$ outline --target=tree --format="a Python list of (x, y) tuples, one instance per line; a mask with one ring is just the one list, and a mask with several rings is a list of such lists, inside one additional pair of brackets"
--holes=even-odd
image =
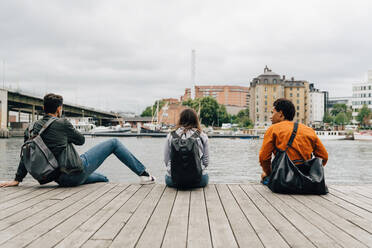
[(184, 106), (188, 106), (192, 108), (197, 112), (200, 112), (200, 117), (201, 123), (207, 126), (211, 125), (214, 126), (221, 126), (223, 122), (229, 122), (230, 118), (230, 117), (227, 112), (225, 106), (218, 104), (216, 100), (214, 98), (207, 96), (209, 97), (198, 98), (194, 100), (188, 99), (190, 100), (185, 101), (182, 103)]
[(347, 108), (346, 104), (334, 104), (333, 107), (332, 111), (331, 109), (331, 113), (333, 116), (337, 116), (340, 113), (345, 113), (347, 112)]
[(333, 123), (334, 119), (329, 113), (328, 111), (326, 112), (325, 113), (323, 118), (323, 122), (326, 123)]
[(372, 119), (372, 114), (370, 109), (369, 109), (367, 105), (362, 105), (364, 106), (360, 109), (358, 114), (356, 118), (359, 123), (364, 126), (368, 126), (370, 123), (371, 117)]
[[(141, 117), (152, 117), (154, 115), (157, 108), (157, 102), (159, 101), (155, 101), (155, 103), (151, 106), (146, 107), (144, 111), (142, 112)], [(160, 110), (165, 104), (165, 102), (161, 100), (159, 102), (159, 112)]]
[(348, 121), (349, 121), (347, 116), (346, 113), (342, 112), (338, 113), (334, 120), (336, 124), (340, 125), (344, 125), (348, 123)]
[(249, 117), (249, 109), (247, 108), (243, 110), (240, 110), (236, 116), (236, 123), (241, 127), (248, 127), (252, 126), (252, 122)]

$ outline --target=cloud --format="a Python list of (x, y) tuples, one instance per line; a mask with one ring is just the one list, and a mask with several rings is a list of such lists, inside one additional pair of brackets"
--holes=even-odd
[(369, 52), (372, 47), (371, 38), (372, 18), (369, 14), (372, 4), (368, 1), (288, 1), (181, 1), (162, 1), (46, 1), (0, 1), (0, 60), (5, 61), (5, 81), (12, 86), (41, 93), (54, 91), (64, 95), (66, 100), (89, 106), (111, 110), (140, 111), (157, 99), (164, 97), (178, 97), (183, 94), (185, 88), (191, 86), (190, 71), (191, 50), (196, 49), (196, 79), (198, 84), (235, 84), (248, 86), (251, 79), (262, 73), (263, 67), (267, 65), (277, 73), (314, 82), (319, 89), (329, 90), (331, 96), (351, 95), (351, 84), (363, 81), (366, 71), (372, 68)]

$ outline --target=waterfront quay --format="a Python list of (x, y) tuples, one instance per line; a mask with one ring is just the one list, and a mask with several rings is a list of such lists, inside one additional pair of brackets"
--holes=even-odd
[(176, 190), (161, 184), (147, 185), (116, 183), (99, 183), (71, 188), (63, 188), (53, 184), (42, 186), (34, 184), (24, 184), (18, 187), (8, 188), (0, 188), (0, 247), (170, 247), (284, 247), (372, 247), (372, 185), (354, 186), (329, 185), (329, 194), (324, 196), (302, 195), (289, 195), (273, 194), (267, 187), (257, 184), (211, 184), (204, 189), (184, 190)]

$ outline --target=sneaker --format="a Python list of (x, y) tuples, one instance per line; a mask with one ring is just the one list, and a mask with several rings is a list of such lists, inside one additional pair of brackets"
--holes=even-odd
[(156, 178), (150, 175), (148, 176), (140, 176), (140, 184), (144, 185), (151, 184), (155, 183), (156, 179)]

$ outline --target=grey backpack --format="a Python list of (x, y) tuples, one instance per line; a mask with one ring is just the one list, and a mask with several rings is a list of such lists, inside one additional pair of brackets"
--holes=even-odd
[(34, 122), (29, 127), (29, 138), (23, 145), (21, 149), (21, 158), (23, 162), (28, 173), (41, 184), (48, 183), (55, 180), (59, 173), (59, 166), (57, 161), (54, 155), (50, 150), (45, 144), (40, 135), (58, 118), (51, 118), (45, 123), (39, 133), (33, 136), (33, 130)]

